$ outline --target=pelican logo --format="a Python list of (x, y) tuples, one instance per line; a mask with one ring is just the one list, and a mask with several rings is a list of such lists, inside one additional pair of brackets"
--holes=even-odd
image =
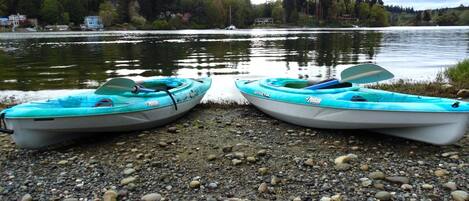
[(307, 102), (311, 104), (320, 104), (322, 100), (322, 99), (316, 97), (308, 96), (306, 99)]
[(159, 105), (159, 102), (157, 101), (149, 101), (144, 104), (149, 107), (154, 107)]
[(255, 91), (254, 94), (262, 96), (268, 98), (270, 98), (270, 95), (260, 91)]

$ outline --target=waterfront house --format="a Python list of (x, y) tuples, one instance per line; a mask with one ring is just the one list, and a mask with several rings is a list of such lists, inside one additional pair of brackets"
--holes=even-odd
[(84, 30), (102, 30), (104, 27), (102, 20), (100, 16), (86, 16), (84, 20), (84, 24), (80, 27)]

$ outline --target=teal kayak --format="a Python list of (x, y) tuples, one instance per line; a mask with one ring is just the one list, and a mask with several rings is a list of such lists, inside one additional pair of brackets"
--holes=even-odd
[(236, 86), (247, 99), (252, 104), (273, 117), (295, 124), (310, 127), (333, 129), (368, 129), (377, 132), (435, 144), (451, 144), (460, 139), (465, 133), (469, 117), (469, 103), (463, 101), (443, 98), (421, 96), (398, 93), (361, 87), (347, 82), (321, 89), (306, 89), (311, 85), (307, 80), (287, 78), (272, 78), (260, 80), (236, 80)]
[(82, 134), (91, 133), (119, 132), (137, 130), (163, 125), (181, 116), (199, 103), (211, 85), (211, 78), (197, 79), (173, 78), (151, 78), (134, 85), (153, 90), (146, 92), (139, 92), (125, 91), (118, 94), (98, 94), (93, 91), (62, 97), (40, 101), (36, 101), (18, 105), (0, 112), (0, 116), (3, 123), (3, 131), (11, 134), (18, 147), (37, 148), (78, 137)]

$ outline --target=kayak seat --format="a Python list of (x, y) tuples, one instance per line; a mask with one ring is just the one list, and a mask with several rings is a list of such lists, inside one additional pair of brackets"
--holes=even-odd
[(354, 102), (367, 102), (367, 98), (366, 100), (365, 98), (361, 96), (355, 95), (356, 96), (352, 96), (352, 98), (350, 100)]
[(100, 99), (99, 102), (98, 100), (94, 106), (95, 107), (113, 107), (113, 101), (111, 99), (107, 98), (102, 98), (104, 99)]

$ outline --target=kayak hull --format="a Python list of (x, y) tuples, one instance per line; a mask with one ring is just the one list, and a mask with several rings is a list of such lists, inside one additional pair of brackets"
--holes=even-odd
[(370, 111), (336, 109), (294, 104), (270, 100), (242, 93), (245, 98), (253, 105), (262, 111), (275, 118), (294, 124), (307, 127), (330, 129), (362, 129), (371, 130), (376, 132), (437, 145), (445, 145), (454, 143), (464, 136), (468, 120), (468, 115), (463, 113), (454, 114), (452, 113), (440, 113), (408, 112)]
[(363, 88), (353, 85), (342, 85), (334, 88), (314, 90), (304, 89), (307, 84), (305, 80), (286, 78), (273, 78), (261, 80), (236, 80), (236, 85), (244, 97), (253, 105), (262, 111), (275, 118), (294, 124), (307, 127), (330, 129), (363, 129), (394, 136), (439, 145), (445, 145), (455, 143), (465, 135), (469, 119), (469, 107), (468, 103), (461, 101), (441, 98), (427, 97)]
[(16, 145), (22, 148), (34, 149), (92, 135), (141, 130), (164, 125), (173, 121), (182, 116), (199, 103), (204, 96), (200, 96), (188, 102), (178, 104), (178, 110), (171, 106), (139, 112), (95, 116), (75, 117), (50, 118), (38, 119), (31, 118), (17, 119), (11, 119), (7, 121), (7, 127), (15, 131), (12, 137)]
[(201, 101), (211, 84), (210, 78), (196, 80), (180, 78), (157, 78), (141, 82), (145, 85), (157, 87), (173, 85), (175, 86), (165, 92), (158, 91), (141, 93), (125, 92), (121, 94), (111, 95), (104, 95), (86, 92), (81, 94), (22, 104), (2, 111), (1, 115), (8, 130), (12, 132), (11, 136), (18, 147), (33, 149), (40, 148), (87, 136), (94, 136), (109, 133), (133, 131), (146, 129), (166, 124), (180, 117), (197, 105)]

